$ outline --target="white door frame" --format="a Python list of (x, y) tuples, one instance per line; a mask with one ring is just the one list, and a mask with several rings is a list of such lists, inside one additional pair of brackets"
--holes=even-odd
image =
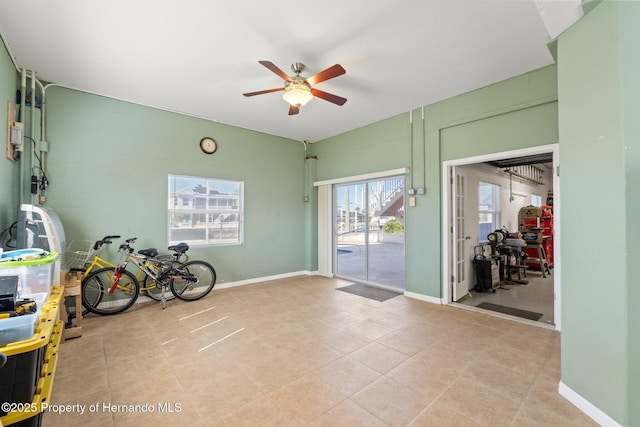
[[(455, 225), (451, 223), (450, 212), (451, 189), (450, 180), (450, 169), (455, 166), (467, 165), (508, 158), (548, 153), (551, 152), (553, 156), (553, 192), (555, 201), (560, 200), (559, 153), (559, 143), (547, 145), (459, 159), (443, 161), (441, 170), (442, 194), (441, 204), (442, 208), (442, 259), (442, 304), (452, 304), (452, 282), (451, 278), (453, 274), (451, 267), (450, 254), (452, 249), (450, 243), (450, 233)], [(561, 251), (560, 208), (559, 203), (554, 203), (554, 271), (554, 322), (556, 330), (561, 330)]]

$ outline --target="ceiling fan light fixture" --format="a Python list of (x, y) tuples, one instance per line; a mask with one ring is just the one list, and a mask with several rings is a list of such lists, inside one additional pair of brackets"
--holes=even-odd
[(263, 60), (258, 62), (266, 68), (284, 80), (284, 85), (277, 88), (246, 93), (242, 94), (247, 97), (275, 92), (284, 91), (283, 98), (289, 105), (289, 115), (295, 115), (299, 113), (301, 107), (307, 104), (312, 98), (316, 97), (334, 104), (340, 106), (344, 105), (347, 99), (336, 95), (313, 88), (312, 85), (337, 77), (346, 73), (344, 69), (340, 64), (336, 64), (310, 77), (306, 78), (300, 75), (306, 68), (304, 64), (298, 62), (294, 63), (291, 67), (296, 76), (289, 76), (274, 64), (269, 61)]
[(303, 106), (309, 102), (313, 97), (310, 86), (303, 82), (297, 82), (289, 82), (285, 88), (283, 98), (286, 102), (293, 106)]

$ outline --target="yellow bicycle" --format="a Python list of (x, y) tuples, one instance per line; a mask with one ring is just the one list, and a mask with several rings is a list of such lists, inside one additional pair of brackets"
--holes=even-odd
[(94, 270), (82, 283), (82, 301), (85, 308), (94, 313), (104, 315), (116, 314), (126, 310), (134, 304), (138, 297), (140, 289), (140, 283), (132, 273), (125, 268), (130, 262), (146, 273), (145, 282), (145, 287), (150, 287), (149, 282), (160, 289), (161, 307), (165, 308), (167, 288), (173, 297), (186, 301), (193, 301), (204, 297), (213, 289), (216, 279), (216, 273), (212, 265), (202, 260), (183, 261), (189, 248), (188, 244), (182, 243), (168, 247), (174, 253), (164, 258), (158, 257), (158, 252), (155, 248), (140, 250), (136, 254), (130, 245), (132, 238), (120, 245), (119, 251), (123, 253), (126, 257), (123, 263), (116, 266)]
[[(102, 268), (115, 265), (101, 256), (104, 246), (112, 243), (112, 239), (118, 239), (122, 236), (116, 235), (108, 235), (97, 241), (79, 240), (72, 241), (67, 247), (65, 255), (65, 260), (69, 272), (82, 272), (82, 279), (86, 278), (94, 268)], [(87, 251), (87, 244), (89, 247)]]
[[(67, 247), (65, 255), (65, 261), (69, 272), (82, 272), (82, 283), (95, 270), (106, 268), (116, 268), (115, 264), (101, 256), (104, 249), (105, 245), (111, 244), (113, 239), (118, 239), (122, 236), (116, 235), (108, 235), (94, 242), (87, 240), (74, 240)], [(139, 288), (143, 294), (156, 301), (162, 301), (161, 290), (154, 280), (146, 278), (146, 274), (142, 269), (138, 269), (135, 276), (138, 282), (144, 285)], [(138, 239), (136, 238), (131, 238), (126, 240), (129, 246)], [(171, 294), (165, 295), (165, 300), (170, 300), (175, 297)], [(160, 259), (168, 256), (159, 256)], [(154, 268), (150, 264), (148, 268)]]

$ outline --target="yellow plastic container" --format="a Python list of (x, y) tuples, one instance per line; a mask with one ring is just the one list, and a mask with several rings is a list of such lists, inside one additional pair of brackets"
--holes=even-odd
[(57, 362), (58, 348), (64, 328), (63, 322), (58, 320), (59, 308), (62, 300), (63, 288), (55, 285), (51, 290), (51, 294), (42, 307), (39, 320), (36, 326), (35, 332), (30, 339), (16, 342), (0, 347), (0, 351), (7, 356), (7, 363), (0, 370), (0, 382), (3, 386), (0, 390), (0, 402), (7, 402), (14, 405), (15, 409), (7, 414), (0, 412), (0, 420), (6, 426), (34, 417), (40, 416), (42, 409), (42, 403), (50, 400), (52, 386)]

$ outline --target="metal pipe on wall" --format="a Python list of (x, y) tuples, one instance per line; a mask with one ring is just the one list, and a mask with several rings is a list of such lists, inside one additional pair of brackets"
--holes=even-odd
[[(19, 201), (20, 205), (24, 203), (24, 141), (22, 141), (23, 152), (20, 153), (19, 166)], [(21, 73), (21, 90), (20, 111), (20, 115), (19, 117), (21, 122), (24, 123), (24, 116), (26, 101), (25, 103), (26, 81), (26, 70), (22, 68)]]
[(46, 179), (46, 155), (48, 151), (48, 143), (42, 141), (46, 141), (45, 133), (44, 110), (44, 102), (45, 88), (41, 82), (36, 78), (35, 80), (40, 88), (41, 95), (40, 118), (40, 137), (38, 147), (40, 154), (40, 177), (43, 183), (41, 188), (39, 202), (44, 204), (44, 192), (46, 188), (47, 184)]
[(426, 164), (426, 127), (425, 110), (423, 105), (422, 108), (422, 157), (421, 155), (423, 173), (422, 180), (422, 187), (426, 190), (426, 169), (427, 171)]
[[(40, 129), (40, 137), (36, 143), (34, 124), (35, 110), (32, 109), (32, 133), (30, 136), (34, 139), (33, 143), (38, 146), (33, 149), (40, 152), (41, 163), (37, 166), (40, 168), (39, 174), (42, 181), (46, 176), (46, 155), (48, 152), (48, 144), (40, 141), (46, 141), (45, 110), (45, 96), (46, 88), (60, 85), (54, 84), (49, 84), (45, 86), (37, 79), (35, 71), (32, 71), (32, 107), (35, 107), (35, 100), (36, 96), (35, 87), (36, 82), (40, 88), (42, 100), (41, 108)], [(0, 41), (7, 51), (17, 72), (21, 74), (21, 89), (20, 112), (19, 121), (24, 124), (24, 118), (26, 103), (26, 86), (27, 70), (20, 67), (16, 60), (16, 58), (5, 38), (4, 34), (0, 29)], [(19, 183), (20, 187), (19, 192), (19, 200), (20, 204), (24, 203), (25, 194), (24, 187), (24, 162), (23, 158), (24, 152), (24, 139), (22, 142), (23, 153), (21, 153), (19, 161)], [(32, 153), (32, 166), (33, 164), (33, 151)]]
[[(35, 114), (36, 106), (36, 74), (34, 70), (31, 70), (31, 130), (30, 134), (32, 150), (30, 153), (31, 161), (30, 173), (31, 181), (31, 185), (33, 186), (33, 176), (37, 176), (36, 172), (37, 168), (36, 161), (36, 153), (38, 149), (38, 144), (35, 138), (36, 124), (35, 120), (36, 112)], [(34, 195), (33, 191), (33, 187), (31, 192), (31, 204), (37, 204), (37, 191), (38, 187), (36, 183), (36, 191)]]
[(410, 148), (409, 146), (410, 158), (410, 177), (409, 175), (410, 181), (409, 186), (412, 190), (414, 187), (414, 142), (413, 119), (413, 110), (409, 110), (409, 142)]
[[(53, 83), (50, 83), (44, 86), (37, 80), (36, 80), (40, 86), (41, 92), (41, 135), (40, 140), (41, 156), (40, 158), (42, 163), (41, 178), (46, 179), (47, 174), (46, 159), (49, 149), (49, 143), (47, 137), (46, 106), (46, 92), (48, 88), (57, 86), (60, 87), (66, 87), (61, 85)], [(41, 193), (44, 200), (44, 191), (49, 182), (45, 182)]]

